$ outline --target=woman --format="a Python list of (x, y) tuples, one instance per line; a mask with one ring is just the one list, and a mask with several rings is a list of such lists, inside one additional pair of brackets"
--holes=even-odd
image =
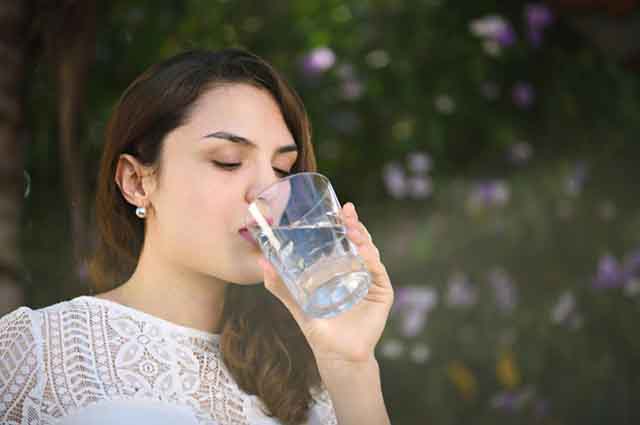
[(35, 310), (23, 306), (0, 319), (0, 415), (4, 423), (63, 424), (149, 423), (158, 424), (388, 424), (374, 350), (384, 328), (393, 300), (393, 289), (379, 253), (351, 203), (342, 206), (349, 237), (356, 245), (375, 281), (365, 299), (348, 311), (328, 320), (305, 317), (259, 249), (241, 235), (248, 205), (262, 189), (290, 173), (316, 170), (308, 119), (299, 97), (269, 64), (252, 54), (235, 48), (215, 52), (187, 51), (150, 68), (128, 87), (114, 110), (108, 126), (97, 186), (96, 207), (99, 241), (90, 269), (97, 292)]

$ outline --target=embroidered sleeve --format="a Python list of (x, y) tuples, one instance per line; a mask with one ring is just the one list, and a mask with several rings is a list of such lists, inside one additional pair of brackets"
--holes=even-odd
[(41, 345), (37, 314), (29, 308), (23, 306), (11, 312), (0, 318), (0, 423), (14, 425), (32, 425), (40, 424), (40, 406), (42, 398), (43, 382), (43, 375), (41, 369)]
[(321, 386), (320, 390), (315, 392), (314, 396), (313, 396), (315, 404), (312, 406), (309, 418), (309, 425), (337, 425), (338, 423), (333, 404), (326, 387)]

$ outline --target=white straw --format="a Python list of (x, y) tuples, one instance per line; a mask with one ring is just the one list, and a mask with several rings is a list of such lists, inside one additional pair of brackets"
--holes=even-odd
[(249, 211), (267, 237), (271, 244), (272, 244), (276, 251), (280, 251), (280, 243), (277, 239), (273, 233), (271, 228), (263, 217), (257, 206), (253, 202), (249, 207)]

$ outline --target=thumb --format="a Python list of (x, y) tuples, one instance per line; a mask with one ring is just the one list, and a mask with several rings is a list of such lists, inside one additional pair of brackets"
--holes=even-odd
[(259, 258), (258, 262), (263, 272), (263, 278), (266, 289), (282, 302), (291, 313), (296, 321), (300, 324), (302, 324), (306, 317), (304, 313), (291, 293), (286, 285), (278, 274), (273, 265), (263, 258)]

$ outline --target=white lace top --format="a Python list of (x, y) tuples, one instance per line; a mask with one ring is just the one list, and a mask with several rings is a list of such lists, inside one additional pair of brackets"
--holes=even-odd
[[(132, 424), (231, 425), (273, 425), (281, 423), (262, 411), (264, 406), (258, 396), (246, 394), (238, 387), (222, 361), (218, 335), (178, 325), (115, 302), (90, 296), (81, 296), (37, 310), (21, 307), (0, 318), (0, 424), (49, 424), (72, 425)], [(308, 425), (338, 425), (326, 387), (313, 391), (314, 403), (311, 407)]]

